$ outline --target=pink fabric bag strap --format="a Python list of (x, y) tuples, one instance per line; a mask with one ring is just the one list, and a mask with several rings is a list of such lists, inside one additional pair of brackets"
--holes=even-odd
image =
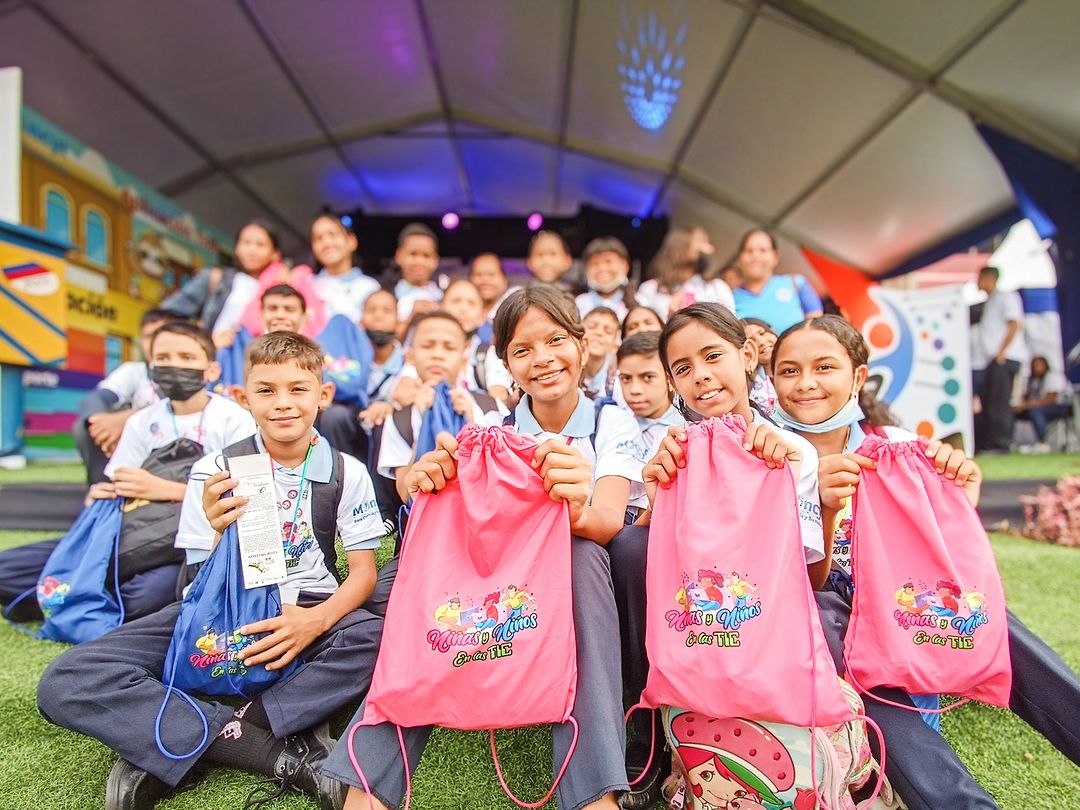
[[(495, 729), (489, 730), (489, 744), (497, 776), (504, 793), (517, 805), (528, 810), (535, 810), (549, 802), (561, 781), (575, 752), (579, 736), (579, 729), (576, 719), (572, 716), (567, 719), (572, 725), (574, 734), (571, 744), (561, 767), (550, 788), (540, 800), (533, 802), (526, 802), (518, 798), (511, 790), (504, 776), (498, 757), (495, 740)], [(367, 796), (370, 804), (373, 795), (356, 755), (354, 737), (361, 723), (357, 721), (350, 730), (346, 740), (348, 756)], [(406, 789), (403, 806), (405, 810), (409, 810), (411, 799), (411, 776), (401, 726), (395, 726), (399, 742), (399, 746), (404, 765)]]

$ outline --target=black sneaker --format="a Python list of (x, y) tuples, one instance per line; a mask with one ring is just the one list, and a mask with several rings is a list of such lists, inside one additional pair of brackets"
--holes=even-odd
[(175, 788), (125, 760), (120, 758), (112, 768), (107, 779), (105, 801), (105, 810), (152, 810), (159, 801), (192, 786), (203, 779), (206, 773), (205, 769), (199, 766), (194, 767), (179, 785)]
[(308, 794), (318, 799), (321, 810), (341, 810), (345, 801), (347, 786), (322, 774), (321, 769), (334, 745), (334, 739), (330, 736), (328, 723), (323, 723), (302, 733), (285, 738), (285, 750), (279, 755), (274, 768), (274, 778), (258, 786), (249, 794), (244, 810), (258, 810), (277, 798), (290, 792)]
[[(628, 780), (631, 784), (630, 790), (624, 793), (619, 800), (619, 806), (625, 810), (641, 810), (654, 807), (661, 798), (661, 790), (663, 782), (670, 770), (670, 758), (664, 751), (663, 738), (659, 738), (652, 754), (652, 760), (649, 764), (649, 747), (647, 743), (636, 741), (629, 746), (626, 753), (626, 768)], [(648, 771), (644, 769), (648, 762)]]

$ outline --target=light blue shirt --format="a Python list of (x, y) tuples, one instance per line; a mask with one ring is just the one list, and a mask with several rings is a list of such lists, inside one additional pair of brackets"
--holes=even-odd
[[(582, 392), (579, 392), (579, 400), (567, 423), (559, 432), (563, 436), (571, 438), (586, 438), (591, 436), (595, 429), (595, 403)], [(515, 409), (515, 423), (518, 434), (537, 435), (545, 433), (532, 413), (530, 402), (531, 398), (524, 394)]]
[(743, 288), (738, 288), (733, 291), (736, 315), (741, 319), (752, 317), (762, 320), (769, 324), (778, 335), (790, 327), (803, 321), (807, 312), (822, 311), (821, 299), (802, 275), (774, 275), (757, 294)]

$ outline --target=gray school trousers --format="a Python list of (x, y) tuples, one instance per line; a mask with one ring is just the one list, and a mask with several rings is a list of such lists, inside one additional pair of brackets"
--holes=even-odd
[[(557, 790), (558, 806), (564, 810), (576, 810), (608, 793), (628, 790), (624, 759), (625, 737), (621, 695), (622, 689), (617, 646), (618, 625), (608, 558), (604, 548), (593, 542), (575, 537), (572, 541), (572, 584), (578, 672), (576, 697), (572, 714), (579, 726), (579, 741)], [(360, 727), (354, 737), (354, 750), (373, 794), (388, 807), (397, 808), (405, 795), (405, 775), (396, 728), (392, 723)], [(345, 742), (354, 724), (362, 718), (365, 706), (361, 706), (323, 767), (324, 774), (360, 789), (361, 783), (349, 759)], [(411, 773), (418, 765), (433, 727), (401, 728)], [(552, 758), (554, 774), (559, 771), (573, 738), (572, 726), (566, 723), (553, 726)]]
[[(969, 808), (980, 810), (999, 807), (969, 773), (946, 740), (923, 723), (917, 713), (885, 705), (868, 696), (864, 701), (867, 715), (881, 727), (887, 746), (887, 774), (893, 786), (911, 810), (950, 808)], [(1080, 766), (1080, 679), (1059, 656), (1012, 613), (1007, 611), (1007, 625), (1012, 674), (1010, 710), (1042, 735), (1069, 759)], [(831, 591), (822, 591), (815, 594), (825, 635), (839, 671), (843, 672), (842, 650), (852, 609), (841, 596)], [(895, 702), (911, 703), (905, 694), (899, 689), (879, 688), (870, 691)], [(877, 739), (870, 734), (871, 745), (877, 755)]]
[[(923, 721), (919, 713), (885, 705), (868, 697), (864, 699), (867, 715), (880, 726), (886, 741), (886, 773), (895, 789), (911, 810), (987, 810), (998, 807), (973, 778), (947, 741)], [(1008, 627), (1013, 676), (1010, 708), (1073, 761), (1080, 765), (1080, 681), (1056, 653), (1009, 612)], [(624, 528), (607, 547), (612, 562), (612, 577), (620, 612), (625, 680), (628, 692), (636, 698), (644, 688), (648, 670), (645, 648), (645, 575), (648, 528), (633, 526)], [(815, 592), (821, 623), (838, 671), (843, 673), (843, 644), (851, 614), (850, 605), (834, 591)], [(872, 692), (898, 703), (912, 704), (902, 690), (880, 688)], [(873, 751), (878, 755), (876, 734), (869, 735)]]
[[(153, 614), (123, 626), (94, 641), (75, 646), (58, 657), (45, 671), (38, 686), (38, 709), (49, 722), (98, 739), (124, 759), (169, 784), (177, 786), (233, 715), (233, 707), (213, 701), (195, 699), (210, 727), (206, 741), (192, 757), (182, 760), (167, 759), (158, 749), (154, 737), (155, 719), (168, 690), (160, 679), (180, 607), (178, 601)], [(306, 730), (361, 700), (371, 680), (381, 636), (386, 604), (397, 568), (395, 559), (380, 570), (375, 592), (362, 608), (350, 612), (302, 653), (303, 664), (289, 677), (274, 684), (260, 696), (275, 736), (280, 738)], [(197, 745), (202, 737), (202, 723), (190, 705), (173, 694), (169, 701), (161, 723), (163, 741), (171, 751), (188, 751)]]

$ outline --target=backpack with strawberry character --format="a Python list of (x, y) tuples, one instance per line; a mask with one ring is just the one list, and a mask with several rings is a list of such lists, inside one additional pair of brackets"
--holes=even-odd
[[(882, 774), (882, 786), (877, 798), (857, 805), (852, 793), (868, 786), (879, 767), (870, 750), (865, 724), (858, 720), (831, 727), (811, 728), (734, 718), (720, 719), (666, 706), (661, 711), (666, 738), (672, 753), (672, 773), (663, 786), (663, 796), (671, 810), (813, 810), (818, 806), (832, 810), (895, 810), (904, 807)], [(857, 715), (863, 714), (862, 700), (849, 685), (841, 681), (841, 689)], [(810, 780), (810, 744), (815, 745), (816, 792)]]

